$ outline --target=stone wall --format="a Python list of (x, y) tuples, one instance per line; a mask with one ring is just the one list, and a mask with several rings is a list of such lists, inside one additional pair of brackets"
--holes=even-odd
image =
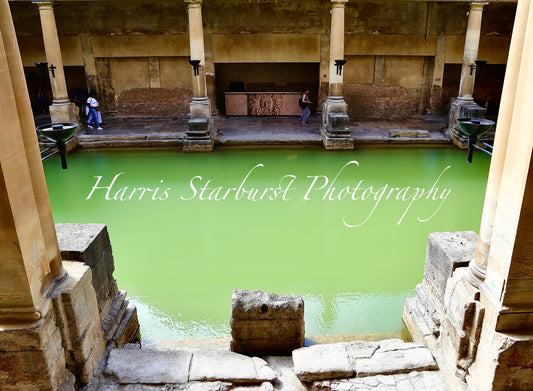
[(138, 88), (124, 91), (118, 96), (116, 109), (118, 116), (170, 116), (174, 117), (181, 116), (187, 116), (189, 112), (189, 107), (192, 96), (192, 90), (183, 88), (166, 89), (162, 88), (155, 89), (153, 88)]
[(356, 84), (344, 85), (344, 92), (345, 100), (348, 105), (348, 113), (351, 118), (399, 118), (411, 116), (417, 112), (418, 93), (418, 89), (408, 89), (400, 87), (383, 86)]

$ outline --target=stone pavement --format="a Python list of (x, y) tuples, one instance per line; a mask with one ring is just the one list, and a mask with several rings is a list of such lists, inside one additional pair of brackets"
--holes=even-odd
[(387, 391), (447, 391), (457, 389), (439, 370), (431, 352), (421, 344), (404, 342), (398, 339), (390, 339), (377, 342), (357, 341), (342, 343), (315, 345), (294, 350), (291, 357), (251, 357), (219, 349), (198, 349), (166, 347), (162, 344), (142, 348), (138, 345), (128, 345), (121, 349), (112, 350), (100, 368), (100, 372), (83, 391), (155, 391), (172, 390), (195, 391), (303, 391), (307, 390), (324, 391), (357, 391), (362, 390)]
[[(309, 126), (301, 126), (295, 117), (234, 117), (214, 116), (217, 131), (215, 142), (216, 147), (233, 146), (310, 145), (321, 145), (320, 125), (321, 121), (320, 115), (312, 115)], [(103, 130), (88, 129), (84, 124), (80, 127), (78, 137), (79, 146), (83, 148), (146, 147), (179, 148), (183, 145), (188, 118), (130, 118), (104, 118)], [(420, 144), (445, 145), (451, 142), (442, 134), (446, 119), (441, 117), (419, 116), (403, 120), (353, 120), (350, 125), (355, 145), (378, 144)]]

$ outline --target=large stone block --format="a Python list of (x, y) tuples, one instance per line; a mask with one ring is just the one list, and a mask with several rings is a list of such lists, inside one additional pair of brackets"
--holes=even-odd
[(230, 323), (232, 330), (231, 350), (239, 353), (262, 356), (271, 355), (289, 355), (293, 350), (303, 346), (304, 342), (304, 304), (302, 298), (297, 296), (286, 296), (258, 291), (251, 291), (235, 289), (232, 295), (232, 310)]
[(95, 292), (92, 285), (91, 274), (89, 267), (83, 263), (66, 261), (62, 263), (67, 273), (67, 278), (61, 283), (53, 294), (52, 298), (57, 319), (62, 331), (63, 345), (66, 351), (67, 365), (70, 371), (74, 373), (80, 383), (87, 384), (95, 372), (105, 351), (105, 343), (100, 326), (100, 319)]
[(82, 262), (90, 266), (92, 273), (92, 279), (98, 302), (99, 311), (102, 313), (109, 302), (118, 292), (116, 281), (113, 277), (114, 263), (109, 235), (105, 224), (79, 224), (67, 223), (65, 224), (56, 224), (56, 231), (62, 259)]
[(428, 238), (423, 283), (429, 290), (430, 294), (443, 304), (447, 281), (458, 267), (465, 267), (475, 256), (477, 245), (478, 237), (476, 233), (472, 231), (460, 231), (458, 232), (443, 232), (431, 233)]

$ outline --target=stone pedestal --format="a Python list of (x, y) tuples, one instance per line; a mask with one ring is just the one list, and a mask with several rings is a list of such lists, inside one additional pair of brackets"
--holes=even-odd
[[(450, 106), (450, 110), (448, 120), (448, 125), (447, 134), (454, 145), (461, 149), (468, 149), (468, 136), (462, 133), (457, 123), (457, 118), (485, 118), (487, 109), (479, 106), (473, 101), (463, 101), (459, 99), (455, 99)], [(483, 136), (484, 139), (490, 140), (490, 136)]]
[(347, 105), (342, 97), (330, 97), (324, 102), (322, 110), (322, 138), (325, 149), (332, 150), (346, 150), (353, 149), (354, 145), (349, 126), (349, 118), (347, 112)]
[(277, 355), (290, 355), (293, 350), (304, 346), (304, 304), (302, 298), (298, 296), (285, 296), (259, 291), (251, 291), (235, 289), (232, 295), (232, 310), (230, 322), (232, 338), (231, 345), (231, 351), (244, 354), (260, 356)]
[(51, 391), (58, 390), (66, 376), (65, 361), (65, 355), (61, 343), (61, 336), (59, 330), (56, 326), (56, 319), (54, 309), (49, 304), (47, 310), (42, 319), (35, 323), (27, 325), (14, 325), (10, 326), (4, 325), (0, 328), (0, 388), (4, 391), (36, 390), (43, 391)]
[(215, 131), (211, 115), (211, 106), (209, 98), (194, 98), (194, 96), (190, 106), (191, 113), (191, 117), (188, 123), (188, 127), (186, 131), (186, 137), (184, 141), (183, 148), (183, 152), (208, 152), (213, 151)]
[(74, 103), (70, 102), (68, 103), (59, 104), (53, 103), (49, 108), (51, 120), (52, 123), (67, 122), (74, 122), (79, 123), (79, 109)]

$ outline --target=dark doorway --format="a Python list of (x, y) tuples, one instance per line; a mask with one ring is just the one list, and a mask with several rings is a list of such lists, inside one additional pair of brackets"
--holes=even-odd
[[(33, 109), (35, 114), (37, 106), (37, 91), (40, 89), (47, 95), (48, 105), (52, 104), (53, 97), (48, 72), (42, 74), (41, 70), (36, 67), (25, 67), (24, 70), (28, 91)], [(87, 86), (85, 74), (85, 70), (83, 66), (65, 66), (64, 69), (68, 95), (72, 101), (72, 96), (75, 89), (81, 89), (87, 94)]]
[(218, 110), (225, 115), (225, 100), (224, 93), (229, 91), (262, 92), (302, 92), (305, 88), (309, 88), (312, 96), (316, 101), (319, 85), (319, 63), (217, 63), (215, 67), (217, 99), (216, 105)]
[[(487, 64), (482, 67), (481, 71), (477, 73), (475, 82), (473, 99), (479, 106), (487, 108), (487, 118), (497, 118), (505, 74), (506, 64)], [(450, 99), (458, 96), (462, 64), (446, 64), (444, 69), (442, 101), (443, 105), (449, 104)]]

